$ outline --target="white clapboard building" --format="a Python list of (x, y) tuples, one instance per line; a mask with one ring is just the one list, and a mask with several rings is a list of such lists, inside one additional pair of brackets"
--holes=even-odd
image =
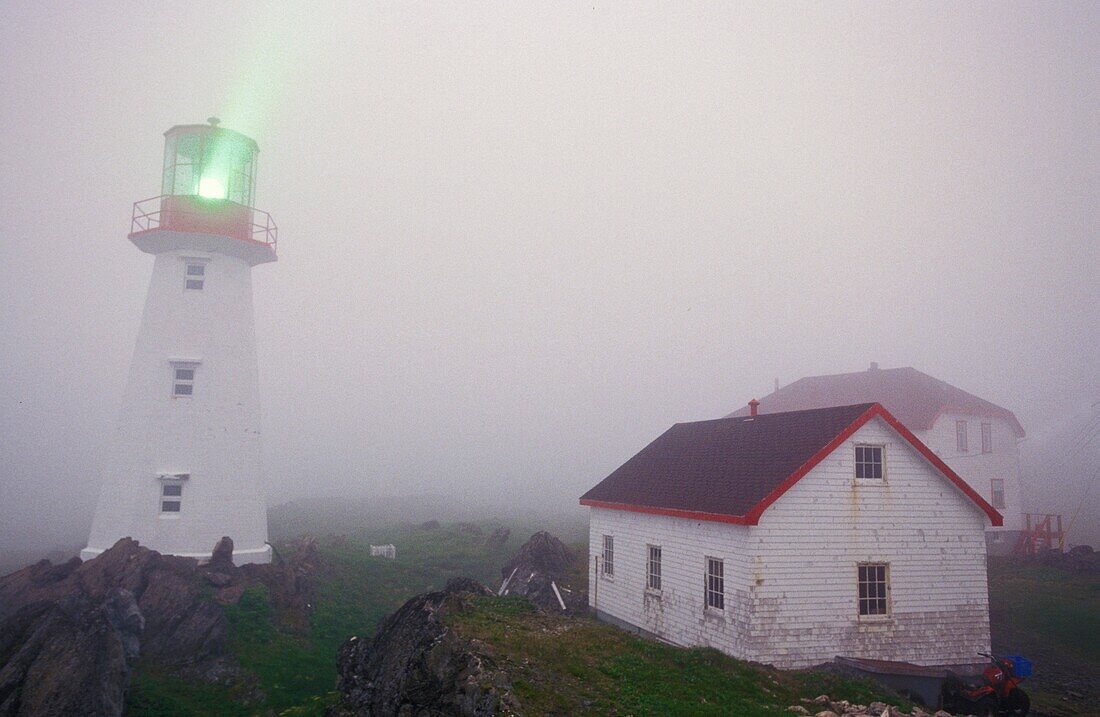
[(591, 569), (589, 601), (598, 618), (682, 646), (711, 646), (733, 656), (786, 668), (808, 667), (841, 656), (903, 661), (922, 665), (967, 663), (990, 646), (985, 527), (1002, 523), (1002, 516), (880, 404), (844, 406), (676, 424), (583, 496), (580, 502), (590, 508)]
[(276, 260), (275, 227), (268, 214), (252, 207), (258, 149), (253, 139), (219, 126), (213, 117), (208, 125), (180, 125), (167, 130), (161, 195), (135, 203), (129, 240), (155, 259), (117, 425), (106, 453), (103, 481), (87, 547), (80, 553), (83, 559), (93, 558), (127, 535), (160, 553), (206, 558), (222, 535), (233, 538), (235, 563), (270, 562), (272, 549), (267, 543), (266, 505), (261, 478), (260, 410), (252, 292), (252, 267)]
[[(768, 413), (874, 402), (881, 403), (1004, 517), (1003, 526), (987, 526), (987, 548), (990, 554), (1007, 554), (1012, 552), (1025, 525), (1020, 462), (1019, 443), (1025, 436), (1024, 428), (1012, 411), (911, 367), (881, 369), (873, 362), (867, 371), (804, 377), (761, 398), (758, 413)], [(730, 415), (746, 415), (749, 409), (743, 408)]]

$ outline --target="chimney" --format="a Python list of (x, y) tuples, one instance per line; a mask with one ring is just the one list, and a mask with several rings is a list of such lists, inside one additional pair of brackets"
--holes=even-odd
[(877, 361), (872, 361), (870, 364), (869, 371), (875, 371), (879, 370), (879, 365)]
[(748, 403), (750, 410), (750, 416), (758, 416), (758, 406), (760, 405), (760, 401), (754, 398)]

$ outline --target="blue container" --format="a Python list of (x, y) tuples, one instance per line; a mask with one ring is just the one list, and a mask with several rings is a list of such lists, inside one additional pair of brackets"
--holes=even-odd
[(1013, 673), (1018, 677), (1028, 677), (1032, 676), (1032, 665), (1031, 661), (1024, 657), (1019, 655), (1009, 655), (1005, 658), (1013, 664)]

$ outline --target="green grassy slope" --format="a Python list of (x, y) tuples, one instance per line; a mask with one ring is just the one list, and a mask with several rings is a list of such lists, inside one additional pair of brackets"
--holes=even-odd
[(643, 639), (589, 618), (572, 618), (538, 613), (525, 600), (513, 598), (476, 598), (469, 610), (449, 618), (458, 633), (484, 642), (499, 665), (506, 666), (525, 715), (600, 715), (705, 716), (777, 717), (791, 714), (786, 707), (824, 692), (833, 697), (866, 704), (875, 699), (907, 704), (866, 683), (817, 672), (784, 673), (734, 660), (713, 649), (682, 649)]

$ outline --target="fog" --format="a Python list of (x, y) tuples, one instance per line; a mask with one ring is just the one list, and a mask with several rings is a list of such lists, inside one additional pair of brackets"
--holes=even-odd
[[(81, 542), (90, 524), (108, 435), (116, 418), (153, 261), (126, 241), (132, 202), (158, 194), (164, 129), (213, 116), (256, 139), (261, 149), (256, 206), (271, 212), (280, 226), (279, 261), (253, 270), (269, 506), (304, 496), (442, 495), (455, 504), (571, 510), (578, 496), (675, 421), (718, 417), (800, 376), (909, 365), (1014, 410), (1030, 434), (1023, 447), (1042, 495), (1044, 451), (1079, 433), (1100, 395), (1099, 261), (1100, 9), (1096, 4), (501, 4), (77, 3), (3, 3), (0, 14), (0, 550)], [(1087, 485), (1087, 475), (1063, 488), (1067, 514)]]

